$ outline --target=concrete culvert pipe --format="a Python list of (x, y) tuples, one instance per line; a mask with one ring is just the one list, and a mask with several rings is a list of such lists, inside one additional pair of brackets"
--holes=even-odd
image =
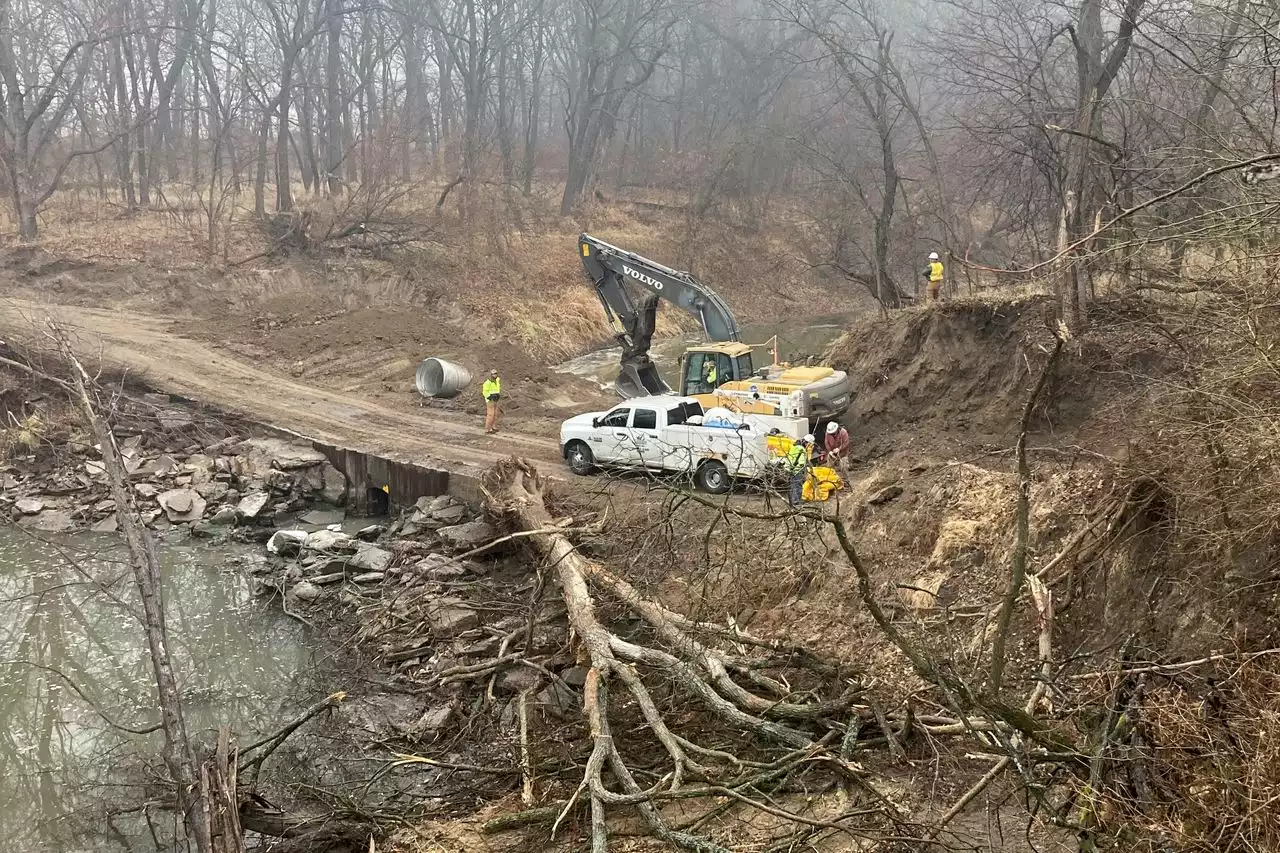
[(472, 379), (470, 372), (460, 365), (438, 358), (426, 358), (420, 364), (416, 373), (416, 387), (420, 394), (427, 397), (451, 397), (457, 395)]

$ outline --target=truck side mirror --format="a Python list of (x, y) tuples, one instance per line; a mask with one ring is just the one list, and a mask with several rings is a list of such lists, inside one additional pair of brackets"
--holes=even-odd
[(598, 417), (593, 417), (592, 424), (593, 428), (599, 428), (600, 424), (600, 421)]

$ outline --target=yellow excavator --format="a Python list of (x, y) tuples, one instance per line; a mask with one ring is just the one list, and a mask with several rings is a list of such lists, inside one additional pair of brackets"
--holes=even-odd
[[(756, 368), (752, 358), (755, 347), (740, 341), (740, 330), (730, 308), (718, 295), (687, 272), (676, 270), (583, 233), (579, 238), (580, 258), (623, 349), (616, 391), (626, 398), (673, 393), (649, 356), (659, 300), (665, 300), (697, 318), (711, 343), (689, 347), (680, 361), (680, 395), (697, 397), (705, 410), (717, 406), (744, 413), (806, 418), (812, 424), (841, 415), (851, 403), (848, 375), (829, 366), (795, 367), (777, 362), (777, 343), (773, 340), (771, 364)], [(637, 305), (632, 289), (643, 294)]]

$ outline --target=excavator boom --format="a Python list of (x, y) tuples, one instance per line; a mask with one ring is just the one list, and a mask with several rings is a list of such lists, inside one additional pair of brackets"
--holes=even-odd
[[(617, 390), (624, 397), (665, 394), (671, 392), (648, 355), (655, 324), (658, 299), (663, 299), (697, 318), (708, 338), (717, 341), (739, 341), (739, 328), (730, 308), (718, 295), (687, 272), (676, 270), (583, 233), (578, 240), (585, 273), (592, 282), (607, 316), (623, 346), (620, 375), (616, 383)], [(629, 292), (627, 283), (639, 287), (646, 294), (638, 303)]]

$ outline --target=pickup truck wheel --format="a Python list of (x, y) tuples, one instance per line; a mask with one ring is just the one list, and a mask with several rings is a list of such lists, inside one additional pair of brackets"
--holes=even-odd
[(594, 470), (595, 466), (593, 454), (590, 449), (583, 441), (572, 441), (565, 447), (565, 457), (571, 471), (578, 475), (588, 475)]
[(712, 494), (722, 494), (728, 492), (731, 486), (731, 479), (725, 464), (715, 460), (709, 460), (699, 467), (695, 476), (695, 483), (701, 489)]

